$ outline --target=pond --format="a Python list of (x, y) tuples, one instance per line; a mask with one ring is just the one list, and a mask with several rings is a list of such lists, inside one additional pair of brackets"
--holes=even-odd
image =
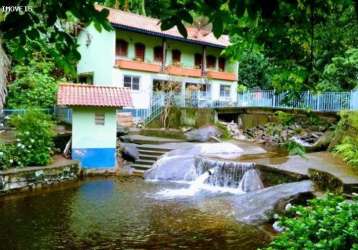
[[(99, 179), (90, 179), (70, 185), (64, 188), (47, 191), (38, 191), (30, 195), (25, 195), (4, 200), (0, 200), (0, 233), (1, 249), (242, 249), (256, 249), (267, 244), (270, 237), (260, 228), (239, 223), (216, 202), (208, 202), (216, 199), (209, 194), (205, 194), (189, 198), (159, 199), (155, 196), (163, 189), (180, 187), (185, 184), (175, 183), (147, 182), (139, 178), (103, 178)], [(210, 209), (205, 208), (210, 205)]]

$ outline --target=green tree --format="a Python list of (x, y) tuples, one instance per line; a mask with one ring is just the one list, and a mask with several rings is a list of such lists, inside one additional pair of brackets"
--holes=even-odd
[[(240, 0), (236, 1), (217, 0), (185, 1), (162, 1), (164, 8), (161, 16), (163, 29), (168, 29), (175, 25), (183, 35), (187, 34), (184, 26), (185, 22), (193, 22), (193, 13), (208, 17), (213, 25), (213, 32), (217, 37), (224, 32), (228, 33), (233, 37), (237, 36), (241, 39), (233, 39), (233, 46), (239, 55), (255, 47), (259, 48), (274, 67), (276, 87), (279, 80), (280, 89), (298, 92), (305, 89), (314, 89), (319, 81), (325, 66), (331, 59), (357, 43), (356, 29), (358, 29), (357, 20), (358, 0), (324, 0), (278, 1), (274, 0), (266, 1), (255, 0), (249, 1)], [(342, 28), (346, 28), (348, 32), (342, 32)]]
[(245, 53), (240, 57), (239, 78), (239, 83), (244, 85), (248, 88), (258, 87), (261, 89), (272, 89), (271, 79), (270, 72), (270, 65), (268, 61), (263, 54), (259, 53)]
[(348, 50), (342, 55), (333, 57), (331, 63), (325, 66), (322, 78), (317, 87), (321, 91), (329, 91), (329, 90), (333, 91), (350, 90), (356, 88), (358, 85), (358, 48), (353, 48)]

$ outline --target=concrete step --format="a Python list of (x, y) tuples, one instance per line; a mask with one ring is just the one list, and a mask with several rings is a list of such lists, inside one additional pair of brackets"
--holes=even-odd
[(157, 147), (142, 145), (137, 145), (138, 150), (146, 150), (153, 151), (164, 152), (164, 153), (169, 151), (172, 149)]
[(139, 149), (138, 151), (140, 155), (146, 155), (159, 156), (163, 155), (165, 152), (158, 151), (154, 151), (150, 150)]
[(161, 156), (157, 155), (154, 155), (140, 154), (139, 157), (140, 160), (150, 160), (155, 161)]
[(158, 137), (146, 136), (135, 134), (129, 134), (127, 135), (121, 137), (121, 138), (124, 142), (128, 142), (143, 145), (149, 144), (153, 145), (157, 145), (165, 143), (173, 143), (182, 142), (182, 140), (173, 139), (169, 138), (162, 138)]
[(156, 161), (154, 160), (144, 160), (140, 159), (136, 161), (135, 160), (135, 164), (147, 165), (151, 167), (154, 163)]
[(143, 170), (135, 169), (132, 174), (135, 176), (138, 176), (143, 177), (144, 175), (145, 170)]
[(133, 165), (132, 163), (132, 168), (134, 168), (136, 170), (145, 170), (143, 171), (150, 169), (151, 167), (151, 165), (147, 165), (134, 163)]

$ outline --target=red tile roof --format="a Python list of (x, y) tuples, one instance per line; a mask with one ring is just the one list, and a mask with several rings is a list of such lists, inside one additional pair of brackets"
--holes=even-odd
[(130, 90), (126, 88), (103, 86), (98, 86), (83, 84), (78, 84), (64, 83), (59, 85), (58, 93), (57, 98), (57, 104), (67, 106), (85, 106), (108, 107), (118, 107), (133, 106), (131, 96)]
[(181, 35), (176, 27), (174, 27), (168, 30), (162, 31), (160, 27), (160, 20), (158, 19), (140, 15), (133, 13), (119, 10), (98, 5), (95, 5), (96, 9), (99, 10), (106, 8), (110, 11), (108, 19), (112, 25), (117, 26), (124, 28), (135, 29), (136, 31), (140, 31), (154, 35), (162, 36), (175, 39), (186, 40), (184, 41), (195, 43), (217, 47), (226, 47), (230, 44), (229, 40), (229, 36), (223, 35), (218, 38), (216, 38), (212, 32), (207, 32), (193, 28), (187, 28), (188, 33), (188, 37), (186, 39)]

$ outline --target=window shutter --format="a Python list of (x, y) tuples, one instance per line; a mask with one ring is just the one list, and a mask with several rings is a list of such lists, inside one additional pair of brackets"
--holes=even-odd
[(215, 68), (216, 66), (216, 57), (214, 56), (208, 55), (206, 61), (207, 59), (207, 68)]
[(121, 57), (119, 56), (126, 57), (128, 53), (128, 43), (124, 40), (121, 39), (116, 41), (116, 56)]
[(225, 69), (226, 59), (222, 57), (220, 57), (218, 61), (219, 71), (223, 71), (221, 72), (225, 71)]
[(158, 62), (162, 62), (163, 58), (163, 47), (159, 46), (158, 46), (154, 48), (154, 61)]
[(145, 55), (145, 45), (141, 43), (136, 43), (135, 46), (135, 53), (136, 59), (141, 59), (139, 60), (144, 61)]
[(201, 54), (195, 54), (194, 57), (195, 64), (196, 68), (200, 68), (201, 70), (202, 66), (202, 60), (203, 58)]
[(95, 124), (98, 125), (104, 125), (105, 123), (105, 115), (104, 113), (96, 112), (95, 115)]
[(174, 49), (176, 50), (172, 50), (172, 62), (175, 63), (180, 63), (181, 59), (181, 54), (180, 50)]

